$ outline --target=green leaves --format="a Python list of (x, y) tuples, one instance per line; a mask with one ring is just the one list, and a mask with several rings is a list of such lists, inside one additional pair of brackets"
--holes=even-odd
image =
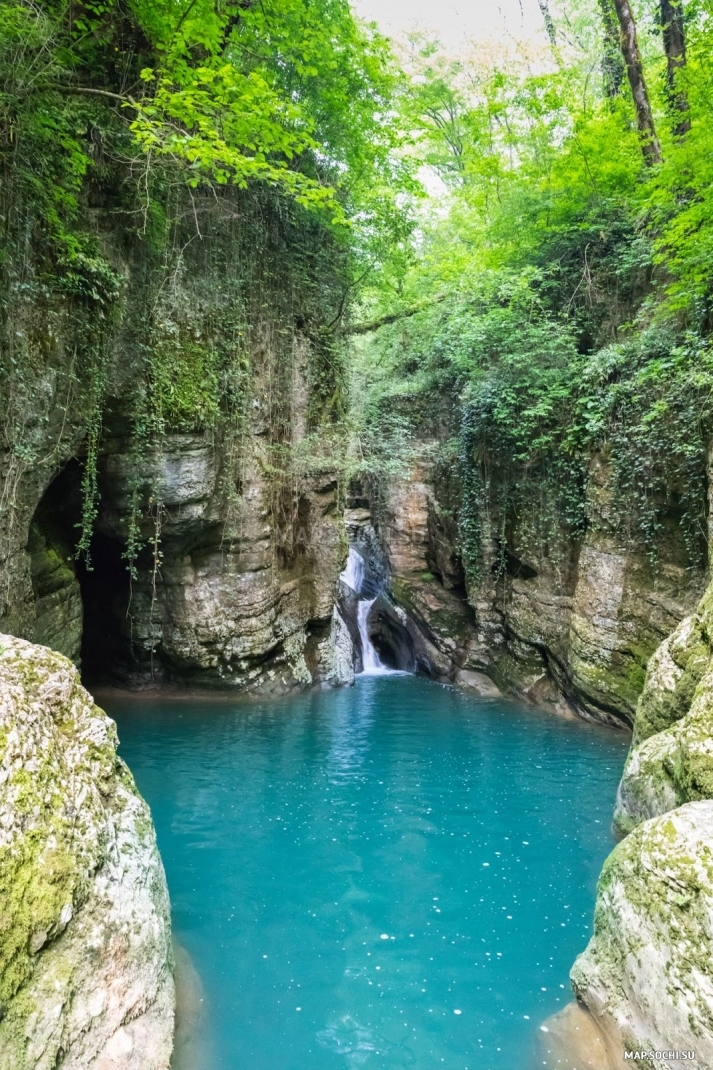
[[(254, 183), (272, 186), (304, 207), (321, 212), (332, 224), (344, 225), (351, 215), (377, 224), (385, 202), (374, 191), (383, 191), (400, 172), (391, 155), (399, 139), (390, 102), (398, 79), (385, 41), (356, 22), (347, 0), (153, 0), (133, 0), (127, 7), (116, 0), (88, 0), (70, 5), (67, 0), (34, 7), (19, 0), (1, 0), (0, 13), (0, 119), (8, 139), (33, 136), (39, 114), (60, 125), (82, 99), (86, 115), (112, 111), (115, 122), (114, 139), (121, 141), (120, 129), (127, 130), (150, 170), (165, 164), (183, 174), (189, 186), (232, 183), (242, 188)], [(94, 155), (83, 142), (86, 128), (64, 145), (66, 172), (84, 178)]]
[(153, 37), (158, 62), (140, 73), (145, 89), (133, 108), (131, 130), (145, 153), (186, 164), (189, 184), (231, 182), (243, 188), (253, 181), (273, 185), (305, 207), (328, 209), (333, 222), (346, 222), (344, 199), (337, 191), (346, 184), (354, 196), (355, 186), (348, 169), (382, 166), (394, 136), (385, 117), (393, 83), (387, 46), (375, 35), (358, 26), (345, 0), (266, 0), (261, 4), (231, 3), (217, 6), (204, 0), (189, 0), (176, 20), (175, 6), (136, 2), (133, 9)]

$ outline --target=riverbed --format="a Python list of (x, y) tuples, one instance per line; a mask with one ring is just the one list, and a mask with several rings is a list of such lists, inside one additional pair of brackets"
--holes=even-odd
[(531, 1066), (539, 1024), (570, 1001), (568, 970), (590, 935), (597, 875), (613, 844), (609, 821), (628, 742), (624, 733), (548, 715), (517, 704), (484, 701), (417, 677), (383, 674), (359, 677), (354, 688), (252, 702), (202, 699), (114, 700), (106, 706), (118, 722), (122, 753), (152, 808), (171, 893), (175, 936), (188, 952), (201, 980), (204, 1012), (199, 1070), (337, 1070), (341, 1068), (441, 1070), (520, 1070)]

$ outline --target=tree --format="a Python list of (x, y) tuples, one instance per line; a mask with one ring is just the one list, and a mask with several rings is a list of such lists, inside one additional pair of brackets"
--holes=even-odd
[(538, 0), (538, 5), (542, 13), (547, 33), (550, 43), (554, 47), (556, 44), (556, 34), (555, 25), (550, 12), (547, 0)]
[(622, 53), (626, 67), (635, 107), (642, 151), (646, 164), (650, 166), (660, 163), (662, 159), (661, 149), (656, 132), (654, 120), (643, 71), (643, 66), (638, 41), (635, 20), (628, 0), (613, 0), (620, 26), (620, 36)]
[(621, 52), (619, 31), (614, 11), (611, 5), (611, 0), (599, 0), (604, 32), (604, 48), (602, 60), (602, 76), (605, 95), (609, 98), (614, 98), (620, 94), (624, 75), (624, 65)]
[(683, 137), (690, 129), (689, 106), (686, 92), (680, 85), (679, 73), (686, 66), (686, 51), (684, 21), (682, 0), (660, 0), (660, 20), (667, 63), (666, 87), (669, 104), (674, 114), (678, 114), (679, 120), (675, 127), (674, 132), (677, 137)]

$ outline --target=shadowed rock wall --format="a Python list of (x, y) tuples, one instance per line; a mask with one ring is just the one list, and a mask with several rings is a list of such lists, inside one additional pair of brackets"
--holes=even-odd
[[(92, 395), (74, 358), (79, 335), (99, 312), (46, 291), (27, 267), (29, 282), (10, 291), (5, 324), (21, 375), (3, 371), (0, 381), (9, 413), (0, 447), (0, 627), (52, 647), (82, 663), (91, 677), (138, 685), (163, 681), (274, 690), (349, 682), (351, 651), (334, 610), (335, 585), (346, 554), (340, 483), (344, 445), (326, 401), (340, 392), (339, 355), (329, 350), (320, 324), (339, 270), (322, 251), (324, 235), (286, 223), (280, 210), (228, 192), (217, 206), (197, 201), (201, 233), (178, 232), (162, 260), (116, 226), (105, 211), (96, 217), (97, 238), (123, 284), (120, 297), (101, 334), (101, 371)], [(95, 451), (98, 490), (89, 560), (74, 558), (86, 489), (86, 458)]]

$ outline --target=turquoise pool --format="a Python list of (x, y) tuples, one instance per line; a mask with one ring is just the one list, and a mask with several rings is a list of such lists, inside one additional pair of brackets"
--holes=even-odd
[(196, 1070), (325, 1070), (412, 1067), (418, 1070), (520, 1070), (530, 1065), (539, 1023), (569, 1000), (568, 968), (589, 937), (597, 874), (611, 847), (610, 816), (628, 739), (610, 729), (558, 719), (514, 704), (484, 702), (420, 678), (388, 675), (359, 678), (355, 688), (268, 701), (150, 700), (108, 703), (119, 727), (122, 752), (152, 808), (172, 899), (175, 934), (193, 959), (204, 987), (206, 1049)]

